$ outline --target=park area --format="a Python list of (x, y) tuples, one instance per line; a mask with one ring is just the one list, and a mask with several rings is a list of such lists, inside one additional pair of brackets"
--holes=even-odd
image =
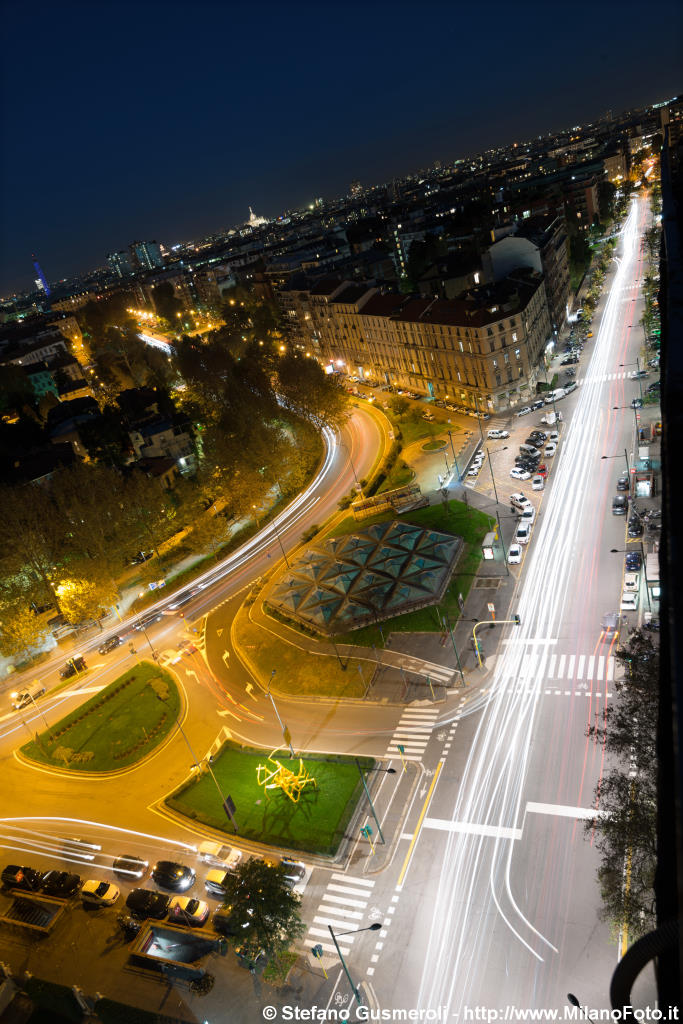
[[(166, 800), (166, 804), (176, 812), (227, 834), (233, 834), (233, 827), (224, 810), (216, 782), (226, 797), (230, 796), (235, 806), (234, 815), (240, 837), (276, 847), (322, 855), (333, 856), (344, 836), (363, 790), (359, 768), (366, 771), (374, 766), (374, 760), (369, 758), (354, 759), (333, 755), (305, 755), (303, 759), (284, 757), (281, 752), (273, 752), (271, 761), (267, 751), (226, 743), (212, 765), (216, 783), (209, 773), (187, 782)], [(278, 760), (282, 766), (298, 776), (301, 768), (314, 781), (303, 785), (296, 803), (279, 788), (266, 788), (258, 782), (258, 765), (264, 766), (263, 777), (275, 770), (274, 760)]]
[(27, 758), (42, 764), (69, 770), (92, 773), (114, 771), (136, 763), (153, 751), (175, 725), (181, 708), (179, 692), (169, 673), (150, 662), (140, 662), (75, 710), (49, 726), (32, 741), (21, 748), (21, 753)]

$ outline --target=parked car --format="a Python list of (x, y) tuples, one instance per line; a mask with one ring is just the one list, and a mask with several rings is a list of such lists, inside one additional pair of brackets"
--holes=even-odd
[(559, 432), (556, 430), (548, 432), (546, 438), (547, 442), (559, 442)]
[(209, 894), (220, 898), (224, 898), (226, 893), (226, 884), (232, 872), (223, 868), (214, 868), (208, 872), (205, 881), (205, 888)]
[(98, 651), (99, 655), (104, 655), (117, 648), (122, 642), (122, 638), (116, 634), (110, 637), (99, 646)]
[(627, 572), (624, 577), (623, 590), (626, 592), (639, 592), (640, 588), (640, 574), (637, 572)]
[(282, 857), (275, 860), (269, 860), (265, 861), (272, 866), (280, 866), (283, 870), (286, 883), (291, 887), (293, 887), (304, 879), (306, 875), (306, 866), (303, 862), (299, 862), (287, 857)]
[(628, 491), (630, 488), (630, 481), (628, 475), (623, 475), (618, 478), (616, 485), (617, 491)]
[(169, 919), (178, 923), (198, 927), (203, 926), (209, 915), (210, 908), (207, 902), (193, 898), (176, 896), (172, 898), (168, 915)]
[(557, 448), (557, 442), (550, 442), (546, 444), (544, 451), (544, 456), (547, 458), (551, 458), (556, 454)]
[(641, 408), (643, 405), (643, 400), (637, 396), (636, 398), (632, 399), (631, 404), (630, 402), (631, 407), (636, 408)]
[(517, 564), (521, 563), (522, 557), (522, 547), (518, 544), (511, 544), (508, 550), (507, 559), (509, 564)]
[(515, 492), (510, 497), (509, 501), (512, 510), (522, 510), (531, 504), (530, 500), (521, 492)]
[(659, 380), (648, 386), (647, 391), (650, 394), (660, 391), (661, 385)]
[(649, 374), (647, 370), (643, 369), (632, 371), (628, 374), (629, 379), (635, 380), (647, 378)]
[(642, 536), (644, 529), (641, 521), (636, 518), (630, 518), (628, 526), (628, 536), (633, 538)]
[(198, 851), (199, 858), (204, 862), (217, 868), (221, 868), (225, 871), (234, 871), (239, 864), (242, 858), (242, 851), (232, 846), (208, 841), (204, 841), (199, 844)]
[(160, 920), (166, 917), (171, 901), (171, 897), (157, 891), (143, 888), (135, 888), (127, 895), (126, 906), (133, 916), (140, 918), (152, 918)]
[(570, 381), (564, 385), (564, 389), (567, 395), (578, 388), (578, 383), (575, 381)]
[(528, 480), (532, 474), (528, 471), (517, 467), (513, 467), (510, 471), (511, 478), (518, 480)]
[[(212, 921), (214, 930), (227, 937), (231, 937), (243, 934), (243, 929), (250, 927), (248, 922), (242, 922), (232, 906), (227, 906), (220, 909), (214, 913)], [(251, 908), (247, 908), (247, 912), (250, 916), (253, 912)]]
[(60, 679), (67, 679), (72, 677), (82, 671), (85, 671), (87, 667), (85, 660), (82, 656), (77, 656), (68, 660), (60, 672)]
[(196, 876), (193, 869), (178, 862), (160, 860), (153, 866), (151, 874), (156, 884), (163, 888), (176, 892), (184, 892), (194, 884)]
[(469, 468), (467, 472), (467, 476), (474, 477), (478, 476), (481, 466), (481, 464), (474, 464)]
[(527, 415), (532, 411), (530, 406), (526, 406), (522, 408), (516, 413), (517, 417), (521, 417)]
[(527, 508), (521, 512), (520, 517), (521, 522), (526, 522), (531, 525), (535, 521), (536, 511), (532, 504)]
[(626, 553), (625, 562), (626, 571), (640, 571), (642, 564), (642, 557), (640, 551), (631, 551)]
[(76, 894), (79, 890), (82, 884), (81, 879), (77, 874), (64, 871), (52, 870), (46, 873), (43, 879), (41, 890), (45, 895), (62, 898), (68, 898)]
[(130, 880), (138, 880), (144, 877), (147, 871), (149, 866), (148, 862), (136, 856), (125, 854), (115, 859), (112, 866), (115, 874), (122, 878)]
[(536, 473), (546, 479), (548, 474), (548, 469), (545, 463), (540, 463), (537, 468)]
[(94, 879), (84, 882), (81, 892), (81, 897), (84, 903), (94, 904), (108, 907), (114, 905), (118, 900), (120, 893), (119, 887), (112, 883), (105, 881)]
[(14, 865), (8, 865), (3, 869), (0, 877), (3, 888), (37, 892), (40, 888), (44, 877), (43, 872), (37, 870), (30, 867)]
[(638, 606), (638, 594), (634, 592), (624, 591), (621, 597), (620, 609), (623, 611), (636, 611)]
[(540, 491), (543, 490), (545, 485), (544, 476), (540, 475), (534, 475), (531, 482), (533, 491), (534, 490)]
[(490, 429), (487, 433), (488, 439), (492, 440), (506, 439), (510, 437), (510, 432), (506, 430), (498, 429)]
[(526, 545), (529, 541), (531, 533), (531, 525), (525, 522), (518, 525), (515, 535), (515, 541), (521, 545)]
[(621, 495), (615, 495), (612, 500), (612, 511), (613, 515), (625, 515), (628, 511), (628, 497)]
[(544, 404), (545, 404), (543, 399), (538, 399), (532, 403), (532, 410), (536, 411), (537, 410), (543, 408)]

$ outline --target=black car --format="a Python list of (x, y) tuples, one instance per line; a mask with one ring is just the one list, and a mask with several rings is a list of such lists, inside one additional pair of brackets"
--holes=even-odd
[(18, 889), (26, 891), (38, 891), (43, 881), (43, 873), (30, 867), (13, 865), (9, 865), (2, 870), (1, 881), (3, 887), (11, 889)]
[(131, 880), (133, 879), (138, 880), (144, 876), (149, 866), (147, 861), (133, 855), (123, 855), (114, 860), (113, 865), (113, 870), (116, 875), (121, 878)]
[(628, 510), (628, 497), (621, 495), (616, 495), (612, 500), (612, 511), (613, 515), (625, 515)]
[(137, 630), (141, 630), (158, 622), (162, 616), (161, 610), (139, 617), (135, 621), (135, 627)]
[(652, 393), (656, 392), (660, 390), (660, 381), (657, 381), (649, 385), (647, 389), (648, 393)]
[(102, 655), (106, 654), (118, 647), (122, 643), (122, 639), (119, 635), (114, 635), (107, 639), (98, 649), (98, 653)]
[(76, 874), (64, 871), (52, 870), (47, 872), (44, 877), (41, 889), (45, 895), (62, 898), (67, 898), (73, 896), (80, 890), (82, 883), (81, 877)]
[(68, 679), (82, 671), (86, 670), (87, 666), (83, 657), (78, 656), (68, 660), (63, 668), (60, 672), (60, 679)]
[(634, 551), (626, 554), (625, 562), (626, 570), (630, 572), (635, 571), (639, 571), (642, 565), (642, 557), (640, 552)]
[(630, 519), (628, 526), (628, 537), (638, 537), (642, 536), (644, 529), (642, 524), (639, 519)]
[(184, 892), (194, 884), (196, 875), (193, 869), (177, 862), (167, 861), (160, 861), (152, 868), (152, 877), (158, 886), (174, 892)]
[(538, 434), (532, 434), (526, 439), (524, 443), (533, 447), (538, 447), (539, 442), (545, 441), (545, 435), (541, 435), (537, 433)]
[(143, 888), (135, 888), (127, 895), (126, 906), (134, 917), (162, 919), (166, 917), (170, 906), (171, 898), (165, 894)]
[(629, 475), (622, 475), (617, 479), (616, 487), (617, 491), (628, 491), (630, 487)]
[(630, 402), (631, 407), (636, 408), (634, 409), (641, 408), (643, 405), (643, 401), (642, 399), (637, 397), (637, 398), (632, 399), (631, 404)]

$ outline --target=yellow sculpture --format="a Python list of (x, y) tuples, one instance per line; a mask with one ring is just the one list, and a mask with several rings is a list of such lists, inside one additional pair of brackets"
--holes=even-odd
[(279, 789), (293, 802), (298, 802), (303, 789), (311, 783), (317, 789), (317, 784), (315, 778), (311, 776), (304, 766), (303, 760), (299, 758), (299, 771), (296, 773), (283, 765), (279, 760), (273, 758), (272, 754), (267, 758), (271, 765), (259, 764), (256, 768), (258, 785), (263, 786), (266, 793), (270, 789)]

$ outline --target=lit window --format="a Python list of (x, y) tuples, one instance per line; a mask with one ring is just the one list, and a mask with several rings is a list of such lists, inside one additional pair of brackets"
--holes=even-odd
[(512, 332), (512, 341), (515, 342), (517, 341), (517, 334), (516, 332)]

